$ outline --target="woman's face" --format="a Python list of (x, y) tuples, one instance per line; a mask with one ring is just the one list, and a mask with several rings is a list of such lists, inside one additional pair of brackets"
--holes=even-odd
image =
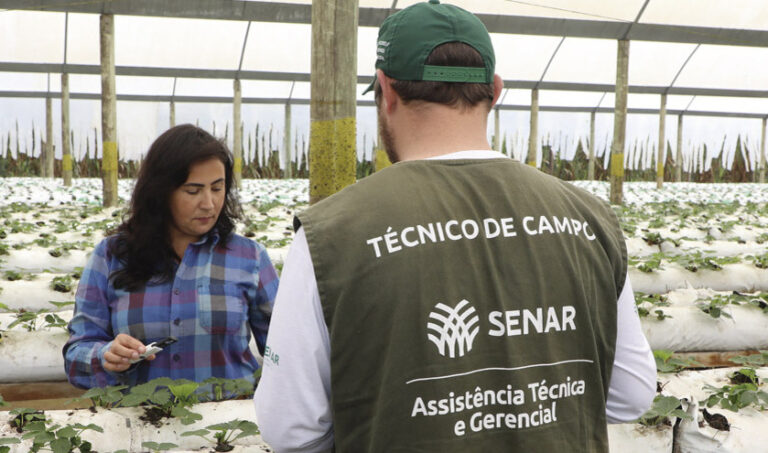
[(224, 203), (226, 191), (225, 182), (225, 165), (219, 160), (213, 157), (212, 159), (195, 163), (190, 166), (189, 175), (185, 183), (172, 192), (170, 199), (170, 209), (172, 217), (172, 224), (170, 228), (171, 239), (175, 243), (184, 242), (189, 243), (197, 241), (215, 225)]

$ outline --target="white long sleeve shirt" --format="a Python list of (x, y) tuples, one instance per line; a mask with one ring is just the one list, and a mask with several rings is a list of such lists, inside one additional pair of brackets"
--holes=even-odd
[[(331, 414), (330, 345), (328, 329), (324, 317), (312, 261), (304, 231), (300, 228), (297, 232), (285, 262), (273, 312), (268, 336), (262, 377), (254, 396), (258, 424), (264, 440), (278, 452), (326, 452), (333, 446), (333, 422)], [(656, 391), (656, 372), (655, 361), (647, 341), (642, 332), (630, 281), (628, 277), (617, 303), (617, 338), (613, 369), (606, 406), (606, 415), (609, 423), (619, 423), (635, 420), (649, 408)], [(443, 156), (439, 158), (498, 158), (504, 155), (489, 151), (464, 151)]]

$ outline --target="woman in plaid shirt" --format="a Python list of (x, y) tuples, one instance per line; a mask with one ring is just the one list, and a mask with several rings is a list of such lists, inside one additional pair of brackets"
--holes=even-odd
[[(234, 220), (242, 213), (234, 191), (232, 156), (225, 145), (203, 130), (191, 125), (180, 125), (166, 131), (152, 144), (139, 172), (128, 212), (114, 233), (96, 246), (83, 272), (77, 292), (74, 317), (69, 325), (70, 337), (63, 350), (68, 378), (73, 385), (83, 388), (121, 384), (136, 385), (158, 377), (185, 378), (199, 382), (210, 377), (252, 379), (259, 365), (249, 347), (251, 332), (262, 355), (279, 278), (264, 247), (234, 233)], [(144, 360), (134, 363), (146, 350), (146, 344), (174, 336), (178, 341)]]

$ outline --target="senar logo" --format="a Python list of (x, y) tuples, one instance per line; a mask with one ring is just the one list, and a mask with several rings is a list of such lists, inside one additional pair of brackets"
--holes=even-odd
[(434, 333), (428, 333), (428, 339), (436, 345), (440, 354), (452, 358), (461, 357), (467, 352), (471, 350), (474, 339), (479, 331), (479, 320), (475, 308), (471, 306), (467, 300), (462, 300), (453, 308), (439, 302), (428, 316), (431, 321), (427, 323), (428, 330)]

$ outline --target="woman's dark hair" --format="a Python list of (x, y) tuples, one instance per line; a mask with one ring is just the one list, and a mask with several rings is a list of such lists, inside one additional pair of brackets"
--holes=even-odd
[[(393, 80), (392, 87), (405, 104), (415, 101), (423, 101), (437, 103), (454, 107), (464, 108), (473, 107), (482, 102), (486, 103), (489, 110), (494, 96), (494, 84), (429, 81), (413, 81)], [(458, 42), (448, 42), (435, 47), (426, 60), (425, 64), (439, 66), (485, 67), (482, 57), (474, 48), (464, 43)], [(381, 88), (377, 80), (374, 86), (375, 96), (378, 105), (381, 94)]]
[(188, 124), (170, 128), (154, 141), (141, 165), (131, 199), (129, 209), (120, 225), (109, 233), (114, 235), (108, 246), (111, 254), (120, 260), (124, 268), (109, 275), (114, 288), (133, 291), (142, 287), (151, 279), (162, 281), (172, 280), (175, 272), (175, 262), (178, 258), (172, 246), (169, 227), (173, 221), (169, 204), (172, 193), (187, 181), (191, 165), (213, 159), (219, 159), (225, 166), (225, 200), (220, 214), (213, 228), (218, 231), (221, 245), (225, 245), (235, 227), (234, 222), (242, 213), (235, 191), (233, 175), (233, 158), (226, 145), (201, 128)]

